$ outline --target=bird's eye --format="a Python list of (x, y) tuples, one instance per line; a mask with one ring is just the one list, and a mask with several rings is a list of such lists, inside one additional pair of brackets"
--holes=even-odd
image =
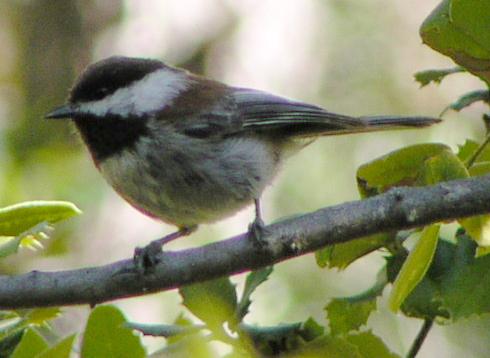
[(108, 88), (104, 87), (101, 87), (96, 90), (94, 94), (96, 98), (101, 98), (105, 97), (105, 96), (108, 92)]

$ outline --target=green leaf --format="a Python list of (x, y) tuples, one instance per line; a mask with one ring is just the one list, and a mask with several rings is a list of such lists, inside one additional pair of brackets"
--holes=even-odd
[(25, 331), (20, 342), (15, 349), (11, 357), (9, 358), (30, 358), (35, 357), (49, 347), (48, 344), (42, 336), (38, 332), (31, 328), (25, 329)]
[(490, 215), (486, 214), (487, 215), (480, 215), (458, 220), (459, 222), (464, 228), (474, 241), (475, 240), (478, 244), (478, 245), (486, 247), (490, 246)]
[(23, 329), (19, 329), (4, 337), (0, 340), (0, 357), (11, 357), (11, 355), (14, 351), (23, 337), (25, 330)]
[[(452, 151), (448, 146), (441, 144), (421, 144), (407, 147), (391, 152), (359, 167), (357, 174), (358, 187), (362, 198), (380, 194), (395, 186), (417, 186), (433, 184), (444, 181), (468, 177), (469, 175), (464, 164)], [(322, 249), (316, 256), (319, 265), (328, 265), (334, 267), (344, 268), (361, 256), (387, 245), (395, 239), (396, 233), (382, 233), (358, 240)]]
[(424, 169), (424, 163), (429, 159), (445, 152), (452, 153), (448, 146), (441, 144), (420, 144), (407, 147), (394, 151), (361, 166), (359, 168), (357, 172), (357, 181), (361, 197), (367, 197), (379, 194), (386, 191), (394, 186), (421, 185), (419, 177)]
[(490, 103), (490, 92), (487, 90), (476, 90), (465, 94), (459, 97), (455, 102), (451, 103), (448, 107), (444, 109), (443, 113), (450, 109), (458, 112), (467, 107), (477, 102), (481, 102)]
[[(490, 173), (490, 145), (485, 145), (486, 141), (480, 144), (472, 140), (467, 139), (464, 144), (459, 146), (458, 157), (468, 167), (470, 160), (472, 163), (468, 170), (471, 177), (476, 176), (485, 175)], [(480, 148), (483, 144), (484, 148)]]
[(321, 336), (325, 333), (325, 328), (317, 322), (311, 317), (309, 317), (301, 326), (300, 330), (300, 334), (305, 341), (311, 341)]
[(375, 335), (370, 330), (368, 331), (355, 334), (351, 334), (344, 337), (348, 342), (358, 347), (359, 352), (361, 353), (363, 358), (399, 358), (400, 356), (390, 351), (381, 338)]
[(246, 333), (247, 337), (252, 340), (255, 348), (264, 355), (268, 356), (282, 352), (290, 351), (292, 348), (300, 346), (303, 342), (303, 338), (301, 330), (303, 324), (299, 323), (294, 323), (290, 324), (280, 324), (276, 326), (259, 326), (242, 324), (240, 325), (241, 331)]
[(98, 306), (92, 311), (89, 317), (85, 331), (83, 335), (83, 340), (81, 350), (81, 355), (85, 358), (112, 357), (129, 358), (146, 357), (145, 350), (142, 345), (139, 337), (134, 334), (132, 330), (123, 326), (127, 321), (119, 309), (114, 306), (108, 305)]
[(74, 341), (76, 337), (76, 333), (65, 338), (53, 346), (48, 349), (44, 350), (41, 354), (37, 355), (36, 358), (70, 358), (72, 350)]
[(16, 236), (26, 231), (36, 225), (43, 222), (53, 223), (73, 217), (82, 213), (74, 204), (68, 202), (56, 201), (33, 201), (13, 205), (0, 209), (0, 236)]
[(259, 285), (266, 281), (273, 270), (273, 266), (269, 266), (259, 270), (253, 271), (247, 275), (243, 292), (239, 303), (237, 309), (238, 315), (238, 319), (242, 319), (248, 312), (249, 307), (252, 302), (250, 298), (252, 294)]
[(464, 164), (456, 155), (449, 151), (443, 151), (440, 153), (424, 161), (423, 166), (418, 179), (419, 182), (424, 185), (432, 185), (444, 181), (468, 178), (469, 174)]
[(473, 40), (486, 50), (485, 53), (488, 55), (490, 51), (490, 26), (489, 22), (490, 14), (490, 3), (485, 0), (452, 0), (450, 9), (451, 19), (457, 28), (469, 38)]
[(486, 0), (444, 0), (428, 17), (421, 26), (420, 32), (423, 42), (435, 50), (450, 57), (458, 64), (487, 82), (490, 83), (490, 73), (488, 69), (490, 66), (490, 42), (488, 39), (488, 20), (490, 17), (490, 3)]
[(352, 303), (344, 299), (334, 299), (327, 305), (326, 310), (328, 314), (329, 324), (332, 334), (337, 335), (347, 333), (353, 330), (358, 330), (361, 326), (366, 324), (368, 318), (371, 312), (376, 309), (376, 301), (374, 300), (369, 301)]
[(335, 298), (325, 307), (328, 314), (329, 324), (332, 335), (344, 334), (354, 330), (358, 330), (361, 326), (366, 324), (368, 318), (372, 311), (376, 309), (376, 301), (372, 300), (357, 302), (350, 302), (346, 299), (340, 298)]
[(309, 342), (297, 351), (295, 356), (300, 357), (317, 358), (343, 358), (347, 357), (352, 358), (363, 358), (363, 356), (356, 345), (352, 344), (342, 337), (334, 337), (326, 335)]
[[(466, 139), (465, 143), (462, 145), (458, 145), (459, 150), (458, 151), (457, 155), (459, 159), (463, 162), (466, 162), (476, 151), (479, 147), (479, 144), (475, 141), (470, 139)], [(487, 160), (490, 160), (490, 151), (488, 151), (488, 155), (489, 155)]]
[[(459, 254), (458, 260), (452, 264), (452, 270), (448, 272), (441, 284), (441, 297), (442, 307), (449, 312), (453, 321), (475, 315), (480, 315), (490, 312), (490, 256), (486, 255), (481, 257), (475, 258), (474, 245), (472, 250), (468, 250)], [(463, 236), (458, 241), (469, 240)]]
[(381, 296), (383, 290), (387, 283), (386, 269), (382, 269), (378, 274), (376, 282), (371, 288), (357, 295), (348, 297), (335, 298), (325, 307), (328, 315), (330, 329), (333, 335), (344, 334), (353, 330), (357, 330), (366, 323), (371, 312), (375, 310), (377, 297)]
[(440, 225), (432, 225), (425, 228), (412, 251), (410, 253), (403, 265), (394, 283), (392, 291), (389, 300), (389, 306), (392, 311), (397, 312), (400, 307), (406, 298), (423, 278), (428, 270), (434, 256), (438, 242)]
[(20, 237), (0, 237), (0, 258), (6, 257), (16, 253), (18, 250), (20, 246), (22, 238)]
[(17, 252), (20, 247), (26, 247), (35, 250), (43, 247), (41, 240), (49, 239), (48, 232), (52, 229), (50, 225), (46, 222), (42, 222), (27, 230), (23, 232), (15, 237), (0, 237), (0, 258), (8, 256)]
[(346, 267), (359, 258), (364, 256), (380, 248), (385, 246), (392, 241), (395, 235), (391, 233), (383, 233), (379, 234), (376, 234), (364, 237), (364, 238), (344, 243), (328, 246), (315, 252), (316, 263), (321, 267), (337, 268), (341, 270), (345, 269)]
[(476, 250), (475, 257), (481, 257), (490, 254), (490, 246), (486, 246), (486, 247), (479, 246)]
[(417, 72), (414, 76), (416, 81), (420, 83), (422, 88), (432, 82), (439, 84), (446, 76), (454, 73), (465, 72), (464, 68), (457, 66), (459, 67), (447, 68), (449, 69), (429, 70), (421, 71)]
[(230, 323), (233, 327), (237, 322), (236, 318), (237, 300), (235, 288), (228, 277), (224, 277), (183, 287), (179, 291), (183, 299), (183, 305), (189, 309), (193, 314), (204, 322), (213, 330), (220, 330), (225, 322)]
[[(457, 245), (443, 240), (439, 240), (436, 252), (432, 264), (424, 278), (406, 299), (401, 308), (407, 316), (428, 319), (440, 318), (452, 321), (472, 316), (490, 313), (490, 255), (475, 258), (476, 244), (466, 235), (458, 234), (457, 239)], [(393, 280), (403, 260), (393, 257), (388, 260), (389, 279)]]
[(49, 308), (41, 308), (29, 310), (26, 313), (23, 317), (26, 324), (31, 325), (43, 325), (48, 321), (56, 318), (61, 315), (61, 310), (57, 307), (51, 307)]

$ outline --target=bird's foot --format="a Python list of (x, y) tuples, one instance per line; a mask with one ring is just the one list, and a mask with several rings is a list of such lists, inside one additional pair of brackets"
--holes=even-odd
[(248, 230), (248, 238), (251, 239), (256, 247), (261, 248), (266, 247), (267, 243), (265, 239), (269, 232), (261, 218), (258, 217), (249, 225)]
[(135, 267), (137, 272), (144, 275), (152, 271), (156, 265), (160, 262), (160, 257), (158, 256), (162, 253), (162, 249), (164, 245), (176, 239), (190, 234), (195, 231), (197, 227), (188, 227), (180, 229), (180, 230), (158, 239), (151, 242), (147, 245), (141, 248), (137, 247), (134, 252), (133, 261)]

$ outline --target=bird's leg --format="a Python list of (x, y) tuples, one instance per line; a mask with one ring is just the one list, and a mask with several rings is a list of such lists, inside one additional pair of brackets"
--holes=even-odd
[(249, 226), (248, 231), (248, 235), (259, 247), (264, 245), (263, 237), (267, 234), (267, 230), (264, 223), (262, 219), (260, 199), (254, 199), (255, 209), (255, 218), (253, 222)]
[(165, 236), (159, 239), (152, 241), (147, 245), (142, 248), (138, 247), (135, 250), (133, 260), (136, 268), (138, 272), (145, 273), (152, 269), (158, 262), (158, 254), (161, 253), (163, 246), (168, 243), (179, 238), (189, 235), (197, 229), (197, 225), (193, 226), (179, 228), (179, 230), (175, 232)]

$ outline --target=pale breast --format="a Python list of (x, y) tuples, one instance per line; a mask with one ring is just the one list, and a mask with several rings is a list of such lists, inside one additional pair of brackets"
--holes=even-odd
[(264, 189), (272, 180), (276, 172), (280, 159), (271, 145), (257, 138), (244, 137), (223, 139), (215, 143), (199, 140), (186, 141), (186, 145), (182, 145), (176, 137), (168, 140), (164, 143), (145, 138), (138, 142), (134, 150), (127, 150), (109, 158), (100, 164), (100, 170), (109, 183), (131, 204), (141, 210), (166, 222), (181, 226), (186, 226), (215, 221), (231, 215), (242, 208), (252, 203), (253, 199), (258, 198)]

